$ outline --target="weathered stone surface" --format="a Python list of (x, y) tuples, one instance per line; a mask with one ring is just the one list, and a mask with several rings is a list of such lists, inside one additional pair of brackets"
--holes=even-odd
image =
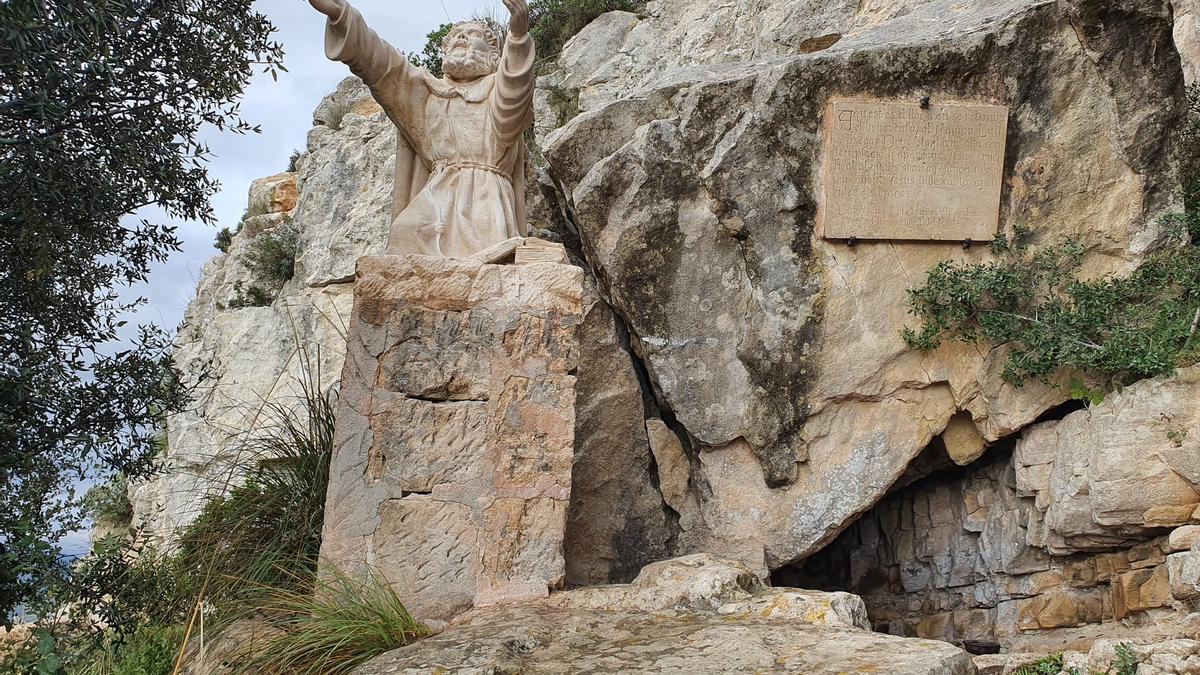
[(416, 256), (365, 257), (359, 260), (330, 475), (321, 555), (322, 563), (355, 575), (368, 566), (376, 568), (392, 583), (411, 611), (421, 619), (444, 620), (470, 608), (543, 596), (564, 582), (563, 537), (570, 494), (575, 415), (575, 372), (579, 364), (578, 330), (582, 315), (582, 269), (553, 263), (518, 266), (485, 265), (477, 261)]
[(1168, 537), (1166, 550), (1170, 552), (1185, 551), (1191, 549), (1193, 545), (1200, 537), (1200, 526), (1194, 525), (1187, 525), (1172, 530)]
[[(1139, 658), (1138, 675), (1200, 675), (1200, 642), (1189, 639), (1178, 639), (1146, 644), (1136, 640), (1131, 646)], [(1129, 644), (1119, 639), (1106, 639), (1097, 641), (1088, 654), (1088, 666), (1095, 671), (1104, 672), (1117, 660), (1117, 647), (1122, 644)]]
[[(318, 374), (323, 391), (336, 387), (343, 365), (355, 261), (361, 256), (384, 251), (391, 200), (394, 133), (390, 124), (359, 79), (347, 78), (316, 109), (307, 153), (298, 160), (298, 172), (256, 181), (250, 190), (248, 215), (227, 254), (217, 256), (206, 266), (179, 337), (176, 359), (189, 382), (199, 382), (197, 406), (169, 421), (168, 472), (132, 490), (138, 519), (152, 537), (170, 541), (175, 530), (191, 521), (202, 504), (201, 495), (218, 494), (237, 482), (233, 472), (239, 438), (253, 431), (252, 414), (267, 402), (297, 404), (299, 378)], [(644, 433), (645, 408), (639, 383), (618, 322), (593, 292), (580, 348), (586, 352), (579, 366), (576, 464), (579, 492), (568, 570), (586, 567), (590, 572), (567, 574), (572, 584), (628, 580), (647, 562), (667, 557), (668, 516), (654, 486), (652, 464)], [(301, 235), (296, 279), (281, 289), (269, 288), (244, 263), (253, 239), (290, 219)], [(255, 284), (279, 295), (271, 307), (231, 309), (239, 283), (245, 289)], [(295, 211), (271, 211), (289, 207), (292, 179), (297, 188)], [(417, 416), (428, 423), (462, 421)], [(400, 424), (402, 410), (393, 410), (391, 422)], [(545, 211), (552, 205), (533, 199)], [(460, 381), (441, 384), (454, 387), (465, 386)], [(405, 473), (393, 463), (388, 470)]]
[(1175, 14), (1174, 37), (1177, 48), (1180, 52), (1185, 78), (1188, 84), (1194, 84), (1200, 81), (1200, 0), (1173, 0), (1171, 4)]
[(969, 655), (948, 644), (880, 635), (862, 629), (865, 617), (859, 600), (847, 594), (827, 594), (791, 589), (766, 589), (746, 566), (703, 554), (651, 565), (630, 586), (611, 586), (556, 593), (546, 600), (511, 607), (470, 611), (441, 634), (379, 657), (354, 671), (359, 675), (450, 672), (463, 673), (521, 672), (538, 673), (638, 672), (655, 673), (772, 671), (812, 675), (854, 672), (885, 672), (890, 674), (951, 675), (974, 673)]
[(1195, 403), (1200, 395), (1200, 367), (1191, 367), (1172, 376), (1143, 381), (1108, 396), (1102, 403), (1024, 432), (1016, 447), (1015, 459), (1023, 490), (1036, 494), (1036, 504), (1045, 521), (1044, 544), (1052, 554), (1109, 548), (1122, 542), (1144, 539), (1148, 530), (1187, 524), (1200, 498), (1200, 410)]
[(652, 456), (644, 420), (646, 412), (641, 385), (628, 350), (627, 337), (616, 317), (589, 284), (585, 290), (584, 317), (579, 330), (580, 353), (576, 384), (575, 448), (572, 475), (572, 491), (565, 545), (567, 583), (571, 586), (630, 581), (645, 564), (671, 556), (672, 517), (653, 481)]
[(981, 457), (987, 449), (987, 443), (975, 425), (969, 414), (965, 413), (958, 413), (952, 417), (942, 435), (942, 440), (950, 458), (956, 465), (965, 466), (970, 464)]
[[(317, 109), (318, 127), (310, 136), (308, 154), (299, 158), (299, 172), (281, 174), (254, 182), (249, 191), (247, 215), (227, 254), (217, 255), (204, 268), (195, 297), (187, 309), (174, 354), (186, 382), (196, 387), (193, 406), (168, 420), (166, 471), (153, 479), (130, 487), (136, 521), (152, 539), (170, 543), (179, 527), (188, 524), (202, 508), (204, 497), (221, 494), (239, 481), (236, 466), (248, 463), (240, 442), (270, 422), (261, 417), (268, 404), (299, 406), (303, 382), (312, 382), (321, 393), (335, 389), (344, 363), (346, 333), (352, 304), (350, 283), (357, 256), (383, 250), (392, 190), (388, 146), (395, 134), (380, 134), (390, 123), (362, 101), (371, 99), (360, 81), (349, 79)], [(245, 258), (255, 238), (290, 221), (301, 233), (296, 278), (280, 288), (270, 286), (249, 268)], [(275, 298), (267, 307), (236, 307), (234, 300), (252, 286), (259, 286)]]
[(276, 213), (284, 213), (293, 211), (296, 207), (298, 200), (298, 181), (296, 172), (288, 172), (256, 180), (251, 184), (247, 212), (247, 216), (258, 216)]
[(336, 92), (325, 99), (314, 114), (317, 123), (308, 138), (308, 152), (301, 170), (301, 196), (295, 214), (296, 221), (302, 225), (296, 272), (297, 281), (309, 287), (353, 280), (357, 257), (383, 253), (386, 248), (392, 203), (396, 136), (392, 124), (370, 97), (370, 93), (358, 78), (349, 78), (340, 84)]
[[(776, 568), (812, 553), (883, 495), (956, 413), (967, 411), (988, 443), (1018, 430), (1067, 397), (1065, 382), (1014, 388), (999, 380), (1004, 351), (954, 344), (927, 356), (908, 349), (897, 331), (907, 323), (905, 295), (940, 259), (986, 261), (984, 247), (864, 242), (852, 248), (814, 236), (823, 109), (832, 96), (993, 102), (1010, 108), (1000, 224), (1005, 233), (1018, 224), (1032, 227), (1034, 244), (1083, 233), (1087, 276), (1128, 269), (1164, 236), (1157, 223), (1175, 186), (1166, 158), (1168, 132), (1179, 119), (1182, 81), (1169, 10), (1164, 2), (1145, 0), (1117, 5), (1090, 0), (1051, 3), (1015, 0), (966, 6), (946, 0), (918, 3), (706, 3), (665, 0), (649, 5), (646, 18), (614, 17), (576, 39), (610, 56), (599, 60), (564, 50), (580, 115), (546, 136), (551, 172), (567, 193), (587, 256), (646, 367), (660, 407), (670, 411), (699, 457), (690, 474), (691, 506), (680, 514), (679, 550), (728, 550), (756, 568)], [(544, 91), (568, 80), (547, 76)]]
[[(165, 472), (152, 480), (130, 486), (136, 525), (160, 543), (172, 543), (177, 529), (191, 522), (202, 508), (205, 497), (220, 495), (241, 481), (236, 469), (259, 460), (243, 444), (275, 421), (267, 413), (267, 401), (300, 410), (306, 385), (325, 392), (335, 387), (345, 351), (345, 329), (352, 305), (350, 286), (342, 284), (287, 293), (271, 306), (226, 310), (199, 308), (198, 303), (212, 300), (213, 286), (202, 286), (175, 347), (174, 359), (195, 391), (192, 406), (169, 419)], [(207, 275), (206, 280), (217, 284), (221, 275)], [(204, 323), (192, 322), (206, 316)]]

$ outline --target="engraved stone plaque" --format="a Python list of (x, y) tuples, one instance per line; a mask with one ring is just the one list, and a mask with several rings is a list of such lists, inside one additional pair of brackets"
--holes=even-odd
[(945, 103), (922, 108), (918, 103), (834, 100), (828, 106), (824, 121), (825, 142), (818, 221), (824, 238), (920, 240), (990, 241), (997, 232), (1008, 113), (1005, 106)]

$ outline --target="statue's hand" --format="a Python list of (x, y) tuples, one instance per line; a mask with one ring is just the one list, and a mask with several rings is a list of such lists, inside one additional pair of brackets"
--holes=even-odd
[(509, 33), (515, 37), (521, 37), (527, 34), (529, 30), (529, 25), (528, 6), (525, 0), (502, 0), (510, 13)]
[(344, 0), (309, 0), (309, 3), (318, 11), (331, 18), (337, 18), (341, 13), (344, 6)]

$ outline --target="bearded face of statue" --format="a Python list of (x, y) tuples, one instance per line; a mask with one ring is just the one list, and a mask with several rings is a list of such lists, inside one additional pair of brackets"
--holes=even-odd
[(467, 22), (454, 26), (443, 41), (443, 73), (450, 78), (459, 81), (471, 81), (495, 72), (498, 65), (500, 53), (498, 41), (490, 29), (481, 23)]

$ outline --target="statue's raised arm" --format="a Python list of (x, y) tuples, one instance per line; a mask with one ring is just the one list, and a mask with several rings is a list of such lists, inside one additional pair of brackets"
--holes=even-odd
[(529, 33), (528, 7), (525, 0), (503, 0), (510, 13), (509, 29), (497, 75), (497, 84), (495, 90), (494, 122), (502, 140), (511, 141), (524, 132), (531, 122), (532, 108), (531, 102), (534, 89), (534, 69), (535, 51), (533, 41)]
[(326, 56), (330, 59), (346, 63), (354, 74), (364, 81), (377, 99), (393, 119), (407, 117), (396, 103), (406, 98), (406, 88), (416, 83), (420, 77), (418, 69), (411, 65), (404, 55), (384, 40), (368, 26), (360, 13), (344, 0), (308, 0), (312, 6), (327, 17), (325, 44)]

